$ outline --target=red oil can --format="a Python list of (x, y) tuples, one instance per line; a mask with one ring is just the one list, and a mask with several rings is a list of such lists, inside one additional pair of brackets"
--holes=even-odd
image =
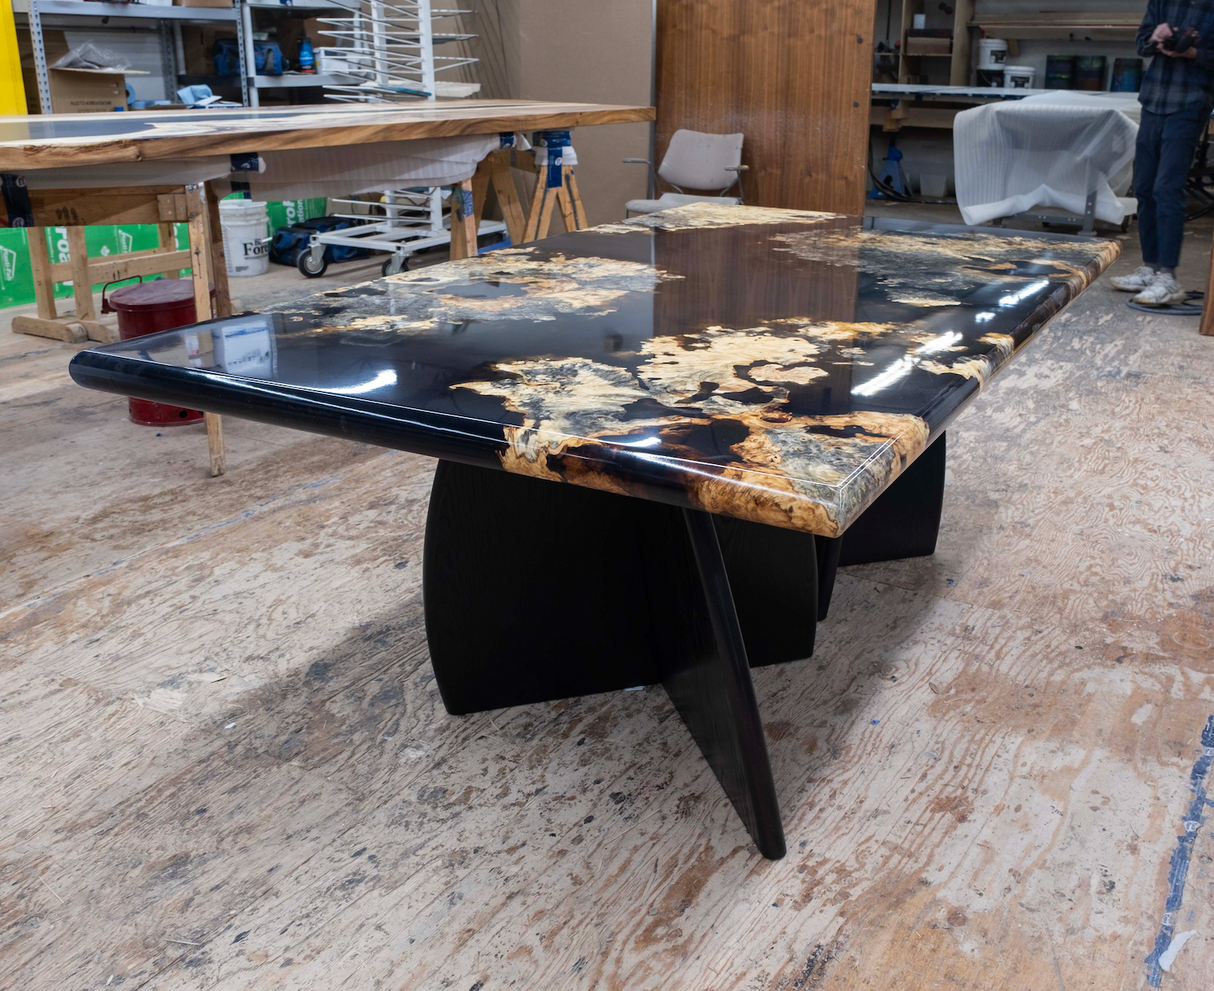
[[(124, 287), (115, 291), (106, 299), (103, 292), (103, 312), (117, 311), (120, 338), (125, 340), (195, 323), (196, 317), (192, 281), (188, 279), (160, 279)], [(203, 412), (134, 398), (129, 398), (129, 418), (137, 424), (161, 427), (200, 421), (203, 417)], [(212, 285), (209, 292), (213, 300), (216, 291)]]

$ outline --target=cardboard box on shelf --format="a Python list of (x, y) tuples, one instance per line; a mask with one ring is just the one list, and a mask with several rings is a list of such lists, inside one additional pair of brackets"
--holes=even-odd
[[(62, 69), (48, 68), (48, 77), (53, 113), (110, 112), (127, 109), (126, 76), (148, 74), (134, 70), (88, 69)], [(18, 39), (18, 51), (27, 101), (27, 109), (32, 115), (41, 112), (31, 41), (28, 32), (20, 32)], [(44, 31), (44, 48), (48, 67), (69, 51), (63, 31)]]
[(122, 70), (49, 69), (49, 79), (53, 113), (110, 112), (127, 109), (126, 73)]
[(949, 55), (952, 50), (952, 32), (948, 29), (912, 29), (907, 32), (905, 55)]
[(184, 7), (228, 8), (233, 6), (232, 0), (173, 0), (173, 5)]

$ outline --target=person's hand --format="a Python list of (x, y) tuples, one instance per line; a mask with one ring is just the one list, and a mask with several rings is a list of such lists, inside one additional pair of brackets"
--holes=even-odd
[(1162, 48), (1159, 49), (1158, 53), (1172, 58), (1185, 59), (1194, 59), (1197, 53), (1195, 47), (1191, 47), (1182, 53), (1180, 53)]
[(1150, 42), (1161, 45), (1164, 40), (1171, 37), (1174, 33), (1173, 29), (1166, 23), (1160, 23), (1154, 30), (1150, 37)]

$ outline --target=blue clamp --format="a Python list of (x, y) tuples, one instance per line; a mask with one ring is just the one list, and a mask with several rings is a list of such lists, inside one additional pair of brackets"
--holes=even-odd
[(536, 132), (536, 143), (544, 145), (547, 150), (547, 188), (560, 188), (563, 184), (562, 170), (563, 160), (563, 148), (571, 146), (570, 130), (550, 130)]
[(24, 177), (18, 174), (0, 173), (0, 188), (7, 214), (9, 227), (35, 227), (31, 201)]
[(514, 132), (500, 132), (499, 136), (500, 144), (500, 149), (513, 148), (515, 144), (515, 137)]

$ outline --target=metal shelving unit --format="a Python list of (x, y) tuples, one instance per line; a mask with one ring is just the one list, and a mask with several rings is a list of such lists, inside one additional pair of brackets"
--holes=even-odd
[[(166, 100), (175, 98), (178, 75), (177, 53), (179, 36), (173, 29), (185, 23), (208, 24), (227, 22), (235, 24), (241, 53), (245, 51), (243, 27), (237, 8), (216, 8), (161, 6), (149, 4), (98, 2), (91, 0), (27, 0), (26, 4), (14, 3), (14, 14), (25, 14), (30, 30), (38, 88), (39, 102), (42, 113), (52, 113), (48, 67), (45, 54), (44, 27), (76, 27), (93, 29), (109, 20), (153, 23), (157, 25), (165, 86)], [(242, 101), (247, 105), (249, 101), (242, 71), (241, 77)]]
[(239, 7), (240, 40), (243, 64), (246, 68), (242, 89), (247, 106), (260, 106), (259, 90), (268, 89), (297, 88), (338, 86), (351, 82), (351, 78), (336, 73), (288, 73), (276, 76), (260, 75), (253, 72), (255, 65), (254, 48), (255, 12), (262, 11), (282, 16), (315, 17), (325, 14), (339, 14), (346, 10), (342, 4), (294, 0), (283, 4), (276, 0), (237, 0)]

